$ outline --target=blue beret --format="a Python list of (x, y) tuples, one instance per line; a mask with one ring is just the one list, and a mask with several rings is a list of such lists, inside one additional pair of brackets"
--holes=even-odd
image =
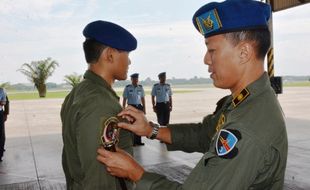
[(120, 50), (127, 51), (131, 51), (136, 49), (137, 47), (137, 41), (135, 37), (128, 31), (122, 27), (116, 24), (110, 22), (98, 20), (90, 23), (85, 27), (83, 31), (83, 35), (87, 38), (93, 39), (102, 44)]
[(138, 78), (139, 76), (139, 74), (137, 73), (133, 73), (133, 74), (129, 76), (132, 78)]
[(194, 15), (192, 20), (195, 27), (205, 38), (215, 35), (219, 34), (245, 30), (264, 28), (268, 28), (268, 21), (270, 17), (271, 12), (271, 8), (268, 4), (257, 1), (251, 0), (228, 0), (219, 3), (215, 2), (209, 3), (205, 5), (198, 9)]
[(166, 76), (166, 72), (162, 72), (158, 74), (158, 77), (162, 77)]

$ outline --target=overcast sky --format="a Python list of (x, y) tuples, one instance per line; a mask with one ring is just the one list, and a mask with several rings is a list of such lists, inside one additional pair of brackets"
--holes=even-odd
[[(203, 37), (198, 33), (192, 25), (191, 19), (194, 12), (200, 7), (209, 1), (201, 0), (117, 0), (15, 0), (0, 0), (0, 82), (23, 83), (28, 82), (25, 76), (17, 71), (23, 63), (45, 59), (49, 56), (60, 64), (53, 76), (49, 78), (48, 82), (62, 83), (64, 75), (75, 73), (83, 74), (87, 67), (82, 50), (83, 35), (82, 31), (86, 24), (95, 20), (107, 20), (123, 26), (135, 35), (138, 41), (138, 48), (130, 54), (132, 62), (128, 73), (139, 72), (142, 80), (148, 77), (156, 80), (158, 72), (167, 71), (167, 78), (190, 78), (195, 76), (202, 77), (209, 77), (207, 67), (203, 63), (203, 57), (206, 50)], [(310, 4), (305, 5), (274, 13), (273, 15), (274, 23), (275, 75), (310, 75)]]

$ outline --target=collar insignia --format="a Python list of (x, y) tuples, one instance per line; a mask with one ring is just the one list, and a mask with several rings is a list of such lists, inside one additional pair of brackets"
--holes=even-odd
[(235, 98), (234, 97), (232, 101), (235, 108), (236, 106), (237, 108), (237, 104), (238, 105), (246, 99), (250, 94), (249, 90), (245, 88), (245, 89), (242, 90), (239, 95), (238, 94)]

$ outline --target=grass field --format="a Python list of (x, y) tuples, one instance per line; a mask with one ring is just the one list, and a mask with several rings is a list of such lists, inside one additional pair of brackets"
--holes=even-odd
[[(40, 99), (37, 91), (24, 92), (8, 91), (9, 99), (12, 100), (23, 100), (36, 99)], [(204, 88), (208, 88), (212, 86), (213, 85), (176, 85), (174, 89), (173, 88), (173, 93), (190, 93), (199, 91)], [(68, 91), (48, 91), (46, 97), (47, 98), (63, 98), (70, 92)], [(310, 87), (310, 82), (306, 81), (302, 82), (296, 82), (284, 83), (284, 88), (287, 87)], [(118, 96), (122, 97), (122, 88), (116, 88), (116, 93), (117, 91)], [(150, 87), (145, 87), (145, 92), (148, 96), (150, 93)]]
[[(12, 100), (25, 100), (36, 99), (40, 99), (40, 98), (37, 91), (32, 91), (30, 92), (8, 92), (9, 99)], [(69, 92), (70, 91), (48, 91), (45, 98), (64, 98)], [(187, 93), (196, 92), (199, 90), (191, 90), (177, 89), (179, 90), (174, 90), (173, 93)], [(122, 96), (122, 91), (116, 91), (118, 95), (118, 96)], [(149, 95), (150, 93), (150, 91), (146, 90), (145, 93)]]

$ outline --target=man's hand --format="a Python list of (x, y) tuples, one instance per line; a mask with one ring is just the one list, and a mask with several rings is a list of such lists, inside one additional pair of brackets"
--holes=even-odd
[(122, 116), (120, 117), (125, 118), (131, 123), (126, 123), (122, 122), (118, 123), (118, 127), (129, 130), (136, 134), (136, 135), (149, 137), (150, 136), (152, 132), (152, 128), (150, 125), (143, 112), (137, 109), (132, 106), (127, 106), (123, 111), (118, 114), (118, 116)]
[(128, 178), (133, 181), (135, 182), (141, 179), (141, 178), (144, 173), (144, 169), (126, 152), (118, 148), (117, 147), (116, 152), (112, 152), (108, 151), (101, 147), (97, 150), (98, 156), (97, 155), (97, 160), (107, 166), (107, 170), (111, 175), (120, 177), (124, 178)]

